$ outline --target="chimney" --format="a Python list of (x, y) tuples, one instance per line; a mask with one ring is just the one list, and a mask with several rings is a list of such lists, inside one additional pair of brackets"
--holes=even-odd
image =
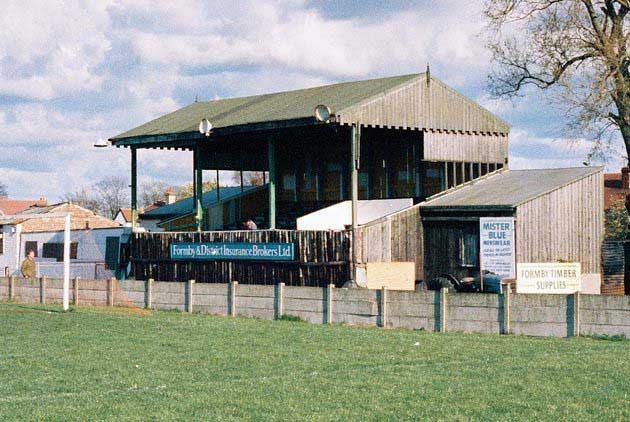
[(624, 189), (630, 189), (630, 167), (625, 167), (621, 169), (621, 187)]
[(42, 196), (41, 198), (40, 196), (38, 200), (37, 200), (35, 205), (38, 206), (42, 207), (47, 206), (47, 200), (46, 198)]
[(172, 189), (169, 187), (165, 192), (165, 200), (166, 204), (171, 204), (175, 202), (177, 197), (176, 196)]

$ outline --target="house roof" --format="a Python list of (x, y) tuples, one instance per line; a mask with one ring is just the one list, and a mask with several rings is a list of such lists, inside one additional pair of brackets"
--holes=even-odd
[(622, 177), (621, 173), (605, 173), (604, 176), (604, 209), (608, 209), (614, 204), (618, 202), (624, 203), (626, 196), (630, 194), (630, 189), (622, 187)]
[(20, 200), (12, 199), (4, 197), (0, 197), (0, 215), (4, 215), (7, 216), (20, 213), (32, 206), (39, 205), (46, 205), (46, 200), (42, 198), (36, 200), (30, 199), (24, 200)]
[[(160, 220), (189, 214), (194, 212), (195, 206), (193, 197), (189, 197), (170, 204), (158, 207), (141, 214), (141, 218), (145, 220)], [(217, 194), (216, 189), (211, 190), (203, 193), (202, 198), (202, 206), (205, 208), (216, 204), (220, 201), (231, 199), (241, 195), (241, 189), (239, 185), (234, 187), (220, 187), (219, 192), (219, 201), (217, 199)], [(266, 185), (262, 186), (243, 186), (243, 192), (250, 192), (259, 189), (264, 189)]]
[(450, 209), (459, 210), (469, 209), (473, 210), (492, 209), (511, 209), (519, 205), (530, 201), (540, 196), (588, 176), (602, 171), (602, 167), (578, 167), (574, 168), (518, 170), (505, 170), (452, 189), (443, 194), (439, 194), (429, 199), (420, 205), (422, 209), (446, 210)]
[[(0, 224), (5, 224), (9, 225), (22, 224), (22, 232), (33, 232), (54, 231), (63, 230), (65, 224), (64, 217), (57, 216), (60, 213), (71, 213), (71, 230), (110, 228), (120, 227), (120, 225), (111, 219), (98, 215), (87, 209), (72, 203), (60, 203), (42, 207), (38, 206), (34, 206), (15, 215), (14, 217), (8, 216), (0, 220)], [(45, 216), (47, 214), (55, 215), (48, 218), (33, 218)]]
[[(212, 101), (196, 102), (123, 133), (111, 139), (115, 145), (124, 145), (127, 138), (157, 137), (172, 134), (183, 134), (202, 139), (198, 131), (199, 122), (205, 117), (212, 123), (214, 132), (224, 128), (270, 122), (305, 120), (312, 124), (316, 123), (312, 113), (317, 105), (324, 104), (330, 107), (339, 122), (346, 123), (361, 119), (361, 124), (413, 127), (419, 129), (467, 130), (507, 133), (510, 128), (505, 122), (477, 104), (436, 79), (425, 74), (411, 74), (399, 76), (342, 83), (304, 89), (245, 97), (224, 99)], [(373, 112), (374, 105), (387, 113)]]
[(117, 215), (120, 214), (121, 214), (125, 222), (130, 222), (132, 217), (131, 208), (119, 208)]

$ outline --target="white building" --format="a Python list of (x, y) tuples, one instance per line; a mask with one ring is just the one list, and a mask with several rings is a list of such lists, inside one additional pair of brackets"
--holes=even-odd
[(17, 217), (6, 218), (0, 221), (0, 269), (3, 274), (19, 276), (21, 264), (29, 250), (35, 251), (38, 276), (48, 276), (55, 277), (63, 275), (63, 248), (64, 234), (63, 227), (64, 217), (46, 217), (46, 214), (56, 215), (71, 212), (71, 275), (89, 279), (115, 276), (120, 266), (121, 246), (128, 241), (129, 229), (119, 225), (112, 220), (99, 216), (88, 210), (73, 204), (58, 204), (52, 206), (31, 208)]

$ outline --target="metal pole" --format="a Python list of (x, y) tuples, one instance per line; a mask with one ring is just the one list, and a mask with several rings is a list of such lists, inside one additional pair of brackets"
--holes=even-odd
[(216, 173), (216, 182), (217, 202), (221, 201), (220, 200), (220, 182), (219, 175), (219, 171), (217, 168)]
[(357, 218), (358, 196), (358, 151), (360, 135), (360, 128), (358, 123), (351, 126), (351, 177), (351, 197), (352, 231), (352, 252), (351, 275), (351, 279), (355, 281), (356, 275), (357, 253)]
[(132, 232), (136, 232), (138, 215), (137, 208), (137, 152), (136, 148), (132, 147), (131, 150), (131, 196)]
[(276, 183), (275, 164), (275, 138), (269, 138), (268, 143), (268, 160), (269, 182), (269, 227), (271, 229), (276, 229), (276, 196), (275, 187)]
[(193, 152), (194, 181), (195, 195), (195, 204), (197, 231), (199, 232), (202, 230), (203, 218), (202, 197), (203, 195), (203, 171), (200, 167), (199, 162), (200, 158), (198, 149), (196, 146)]
[(65, 218), (64, 239), (64, 268), (63, 291), (63, 310), (66, 311), (69, 309), (69, 302), (70, 268), (70, 214), (68, 213)]

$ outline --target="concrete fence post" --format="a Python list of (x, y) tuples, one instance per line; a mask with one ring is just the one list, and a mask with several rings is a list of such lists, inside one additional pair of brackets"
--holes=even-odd
[(503, 316), (504, 320), (504, 325), (503, 334), (510, 334), (511, 330), (510, 323), (510, 313), (511, 291), (511, 285), (507, 283), (504, 287), (504, 310), (503, 308), (504, 314)]
[(79, 278), (78, 276), (74, 278), (74, 283), (73, 290), (74, 294), (73, 299), (73, 304), (74, 306), (78, 306), (79, 302), (79, 292), (80, 276)]
[(232, 281), (229, 283), (228, 300), (228, 312), (229, 316), (236, 316), (236, 297), (237, 291), (238, 281)]
[(328, 324), (332, 324), (333, 322), (333, 298), (334, 284), (330, 284), (327, 286), (326, 293), (326, 323)]
[(186, 300), (186, 310), (189, 314), (193, 312), (193, 290), (195, 282), (195, 281), (196, 280), (192, 279), (187, 281), (187, 286), (186, 291), (187, 295)]
[(441, 288), (440, 293), (440, 332), (447, 332), (448, 327), (447, 324), (447, 320), (448, 288)]
[(387, 325), (388, 316), (387, 307), (387, 289), (384, 285), (381, 290), (380, 299), (380, 307), (381, 311), (380, 326), (385, 328)]
[(47, 278), (46, 276), (42, 276), (41, 278), (40, 276), (40, 303), (45, 305), (46, 301), (46, 294), (47, 282)]
[(581, 297), (580, 292), (575, 292), (573, 296), (573, 336), (578, 337), (580, 336), (580, 315)]
[(154, 279), (150, 278), (145, 281), (145, 308), (147, 309), (151, 309), (152, 307), (152, 297), (153, 291), (152, 293)]
[(113, 307), (114, 305), (114, 287), (115, 277), (114, 279), (113, 277), (108, 279), (107, 286), (107, 306)]
[(280, 320), (284, 314), (284, 293), (285, 283), (277, 283), (275, 286), (275, 318)]
[(11, 276), (10, 278), (9, 276), (9, 284), (8, 288), (9, 298), (10, 301), (13, 301), (15, 297), (15, 283), (16, 279), (15, 276)]

